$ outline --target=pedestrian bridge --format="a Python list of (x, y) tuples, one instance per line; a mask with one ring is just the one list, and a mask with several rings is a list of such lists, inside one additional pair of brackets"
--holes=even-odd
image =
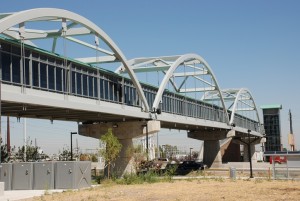
[(79, 130), (88, 135), (84, 127), (107, 124), (112, 125), (125, 124), (129, 122), (159, 122), (159, 128), (179, 129), (188, 131), (190, 137), (201, 139), (196, 136), (204, 135), (243, 138), (248, 135), (254, 138), (263, 138), (263, 130), (253, 96), (247, 88), (222, 89), (211, 67), (202, 57), (196, 54), (185, 54), (181, 55), (138, 58), (127, 60), (122, 52), (114, 42), (99, 26), (85, 18), (72, 12), (60, 9), (48, 8), (34, 9), (11, 13), (0, 14), (0, 60), (2, 80), (1, 89), (1, 114), (21, 118), (26, 117), (59, 120), (75, 121), (79, 123)]

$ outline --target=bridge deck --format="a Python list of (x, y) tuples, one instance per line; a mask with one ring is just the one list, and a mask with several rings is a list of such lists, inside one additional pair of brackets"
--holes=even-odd
[[(2, 99), (2, 114), (7, 115), (21, 117), (25, 116), (29, 117), (76, 121), (80, 122), (91, 121), (116, 121), (150, 119), (154, 116), (142, 111), (142, 104), (137, 92), (131, 80), (107, 70), (96, 68), (90, 65), (54, 54), (41, 49), (25, 45), (25, 59), (21, 59), (21, 51), (20, 44), (16, 41), (0, 38), (1, 48), (2, 80), (4, 93)], [(189, 125), (196, 125), (199, 118), (206, 122), (213, 122), (220, 123), (219, 125), (226, 125), (224, 111), (221, 107), (203, 102), (180, 94), (165, 90), (162, 100), (161, 109), (164, 114), (160, 118), (158, 114), (156, 119), (160, 119), (166, 127), (170, 127), (176, 123), (184, 128)], [(258, 122), (235, 113), (236, 126), (258, 131)], [(143, 83), (142, 88), (149, 104), (151, 108), (157, 92), (159, 88)], [(184, 123), (176, 121), (180, 118), (174, 116), (181, 116), (195, 120), (192, 122), (188, 121)], [(214, 123), (205, 123), (209, 126), (214, 126)]]

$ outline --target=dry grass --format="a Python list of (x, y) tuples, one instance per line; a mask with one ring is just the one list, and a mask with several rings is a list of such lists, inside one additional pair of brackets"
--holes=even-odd
[(240, 180), (232, 181), (228, 179), (198, 179), (196, 180), (189, 180), (148, 184), (130, 185), (118, 185), (114, 183), (106, 183), (94, 188), (76, 191), (71, 191), (69, 190), (62, 193), (57, 193), (40, 197), (36, 197), (31, 199), (26, 199), (26, 201), (36, 201), (40, 200), (51, 201), (81, 201), (106, 200), (137, 201), (144, 200), (149, 201), (156, 200), (173, 201), (196, 200), (299, 200), (300, 196), (300, 181), (291, 181), (253, 180)]

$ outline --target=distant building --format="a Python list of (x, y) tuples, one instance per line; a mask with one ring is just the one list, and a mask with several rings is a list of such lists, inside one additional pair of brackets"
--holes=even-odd
[(282, 149), (281, 136), (280, 114), (280, 110), (282, 109), (282, 105), (278, 104), (273, 104), (275, 105), (264, 105), (260, 107), (263, 111), (263, 115), (264, 127), (266, 135), (265, 151), (281, 151)]

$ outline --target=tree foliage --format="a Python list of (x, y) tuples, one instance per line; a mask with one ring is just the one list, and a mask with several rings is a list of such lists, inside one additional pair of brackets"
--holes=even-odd
[(67, 148), (63, 148), (63, 150), (59, 155), (59, 160), (64, 161), (70, 161), (71, 159), (71, 151)]
[(18, 147), (17, 155), (19, 159), (20, 159), (25, 162), (26, 162), (27, 161), (34, 161), (38, 159), (39, 158), (38, 153), (38, 151), (39, 147), (35, 146), (33, 146), (32, 141), (32, 139), (29, 144), (27, 141), (26, 150), (26, 161), (25, 160), (24, 155), (25, 149), (24, 144), (22, 147)]
[(9, 156), (7, 148), (7, 147), (6, 143), (5, 145), (1, 145), (1, 160), (2, 164), (4, 161), (5, 163), (9, 161)]
[(122, 144), (119, 141), (116, 136), (113, 135), (111, 127), (106, 134), (101, 136), (100, 139), (101, 141), (105, 143), (106, 147), (105, 149), (100, 150), (100, 154), (104, 159), (106, 163), (107, 167), (107, 177), (110, 178), (110, 169), (113, 163), (119, 155), (120, 152), (122, 148)]

